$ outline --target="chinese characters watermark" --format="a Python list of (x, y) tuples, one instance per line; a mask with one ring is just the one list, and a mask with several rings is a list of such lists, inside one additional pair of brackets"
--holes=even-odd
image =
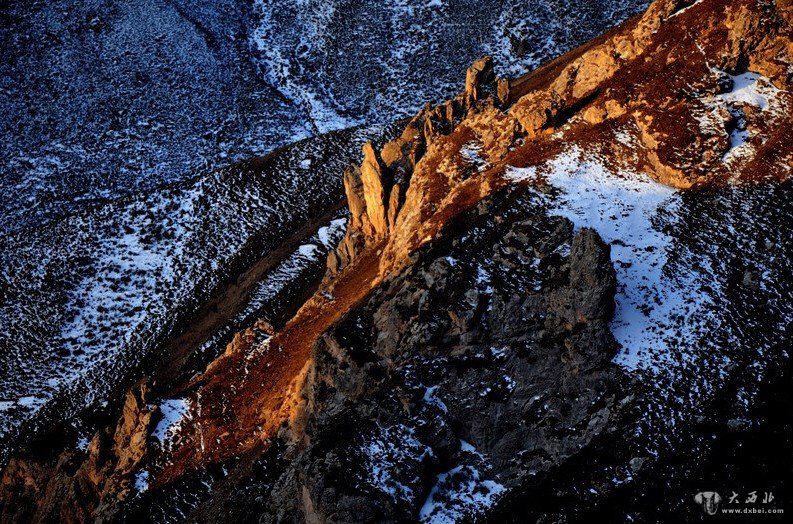
[(725, 502), (719, 493), (714, 491), (704, 491), (697, 493), (694, 497), (694, 502), (701, 507), (703, 512), (708, 515), (725, 514), (784, 514), (784, 509), (777, 506), (773, 491), (761, 491), (756, 490), (743, 493), (731, 490)]

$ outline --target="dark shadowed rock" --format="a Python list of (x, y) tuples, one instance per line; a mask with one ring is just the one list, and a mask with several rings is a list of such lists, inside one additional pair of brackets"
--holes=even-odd
[[(420, 513), (454, 511), (472, 515), (497, 502), (499, 492), (538, 481), (558, 464), (585, 451), (592, 439), (605, 433), (623, 414), (620, 374), (610, 362), (616, 347), (607, 327), (615, 287), (608, 247), (592, 229), (573, 233), (571, 224), (564, 219), (544, 217), (525, 197), (499, 195), (459, 219), (443, 237), (415, 255), (408, 266), (380, 286), (362, 306), (352, 311), (315, 345), (311, 378), (306, 384), (306, 439), (297, 445), (302, 451), (276, 482), (266, 511), (277, 521), (399, 521), (417, 519)], [(559, 305), (571, 302), (570, 310)]]

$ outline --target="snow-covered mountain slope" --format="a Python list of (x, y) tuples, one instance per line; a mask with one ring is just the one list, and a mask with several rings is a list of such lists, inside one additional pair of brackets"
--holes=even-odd
[(647, 4), (644, 0), (570, 2), (555, 0), (523, 2), (406, 2), (402, 0), (356, 2), (320, 1), (149, 0), (135, 1), (57, 1), (4, 2), (0, 9), (0, 134), (0, 232), (25, 228), (125, 194), (193, 177), (198, 170), (221, 167), (265, 153), (311, 135), (357, 124), (391, 121), (414, 112), (427, 101), (445, 99), (458, 90), (458, 78), (472, 60), (490, 51), (519, 72), (595, 36)]
[[(224, 280), (276, 246), (287, 230), (340, 197), (341, 170), (357, 156), (357, 144), (378, 134), (373, 131), (339, 139), (326, 137), (293, 149), (309, 155), (298, 164), (276, 169), (277, 183), (258, 185), (237, 167), (215, 172), (211, 168), (260, 155), (309, 135), (371, 121), (388, 122), (413, 112), (427, 100), (443, 98), (459, 89), (461, 71), (482, 52), (493, 52), (513, 68), (532, 67), (617, 23), (643, 2), (626, 2), (622, 7), (574, 9), (568, 3), (436, 3), (222, 2), (146, 0), (142, 2), (79, 1), (10, 3), (2, 6), (0, 82), (0, 229), (3, 233), (0, 336), (0, 430), (4, 436), (19, 432), (55, 398), (59, 403), (46, 409), (67, 420), (74, 409), (102, 400), (121, 376), (133, 376), (150, 350)], [(511, 33), (520, 33), (520, 43), (510, 44)], [(570, 16), (582, 22), (569, 31)]]
[[(55, 422), (68, 421), (83, 408), (107, 401), (124, 384), (152, 367), (169, 338), (180, 331), (182, 322), (201, 309), (216, 294), (231, 286), (237, 294), (252, 293), (253, 301), (266, 302), (284, 294), (276, 280), (299, 278), (305, 264), (296, 259), (290, 269), (275, 267), (293, 246), (334, 220), (343, 196), (339, 172), (356, 158), (363, 142), (382, 136), (385, 130), (379, 127), (336, 132), (292, 145), (266, 157), (128, 198), (98, 206), (39, 228), (10, 234), (0, 240), (0, 271), (3, 299), (0, 308), (0, 431), (3, 457), (22, 439)], [(319, 268), (324, 267), (324, 255), (334, 242), (325, 228), (323, 236), (306, 245), (298, 254)], [(279, 310), (260, 311), (254, 303), (246, 314), (241, 306), (239, 322), (250, 321), (253, 314), (274, 320)], [(260, 264), (259, 279), (272, 269), (270, 280), (246, 282), (240, 275)], [(213, 358), (223, 349), (208, 347), (204, 358)], [(230, 321), (232, 333), (242, 326)]]
[(505, 75), (522, 74), (590, 39), (645, 7), (646, 2), (632, 0), (574, 2), (563, 0), (502, 1), (432, 0), (347, 1), (341, 0), (258, 0), (254, 3), (253, 58), (261, 75), (287, 98), (306, 111), (319, 131), (372, 120), (386, 121), (412, 115), (427, 102), (435, 103), (458, 91), (460, 74), (477, 58), (486, 54), (493, 55)]
[[(464, 92), (416, 113), (390, 142), (363, 145), (363, 159), (340, 174), (349, 212), (344, 229), (332, 211), (288, 249), (236, 312), (209, 330), (195, 360), (179, 353), (123, 392), (99, 417), (85, 411), (66, 431), (57, 428), (15, 453), (0, 481), (1, 516), (117, 521), (206, 521), (315, 522), (690, 521), (704, 517), (697, 492), (766, 490), (789, 493), (791, 417), (781, 393), (790, 389), (793, 306), (791, 212), (793, 101), (793, 5), (755, 0), (656, 0), (644, 14), (518, 78), (501, 78), (490, 57), (479, 58), (467, 70)], [(287, 90), (321, 121), (335, 111), (305, 86)], [(267, 314), (285, 281), (300, 297), (281, 322)], [(310, 263), (338, 238), (321, 279)], [(312, 27), (333, 27), (334, 11), (312, 12)], [(278, 53), (263, 68), (295, 68)], [(256, 10), (267, 28), (276, 23), (261, 3)], [(413, 9), (443, 12), (445, 2), (429, 2)], [(273, 15), (301, 18), (286, 7)], [(767, 508), (784, 507), (782, 496)]]
[[(710, 0), (697, 3), (661, 0), (636, 20), (530, 74), (507, 82), (497, 79), (487, 59), (469, 68), (465, 93), (416, 115), (399, 138), (379, 150), (365, 147), (363, 164), (344, 173), (351, 216), (345, 237), (331, 257), (324, 288), (274, 337), (226, 354), (190, 386), (191, 416), (171, 450), (154, 450), (142, 467), (169, 486), (220, 463), (244, 475), (243, 490), (230, 479), (194, 511), (203, 517), (263, 515), (270, 520), (393, 520), (443, 517), (477, 520), (522, 513), (559, 520), (597, 510), (625, 521), (651, 506), (652, 515), (689, 515), (698, 508), (671, 493), (649, 503), (640, 496), (658, 477), (680, 489), (705, 477), (702, 464), (715, 454), (710, 428), (725, 437), (760, 420), (762, 395), (789, 382), (789, 325), (793, 311), (785, 269), (789, 264), (790, 114), (782, 109), (790, 104), (790, 7)], [(727, 154), (735, 145), (730, 135), (741, 126), (751, 147), (739, 161)], [(159, 497), (154, 489), (129, 503), (135, 512)], [(772, 215), (780, 227), (764, 234)], [(715, 114), (703, 125), (703, 112)]]

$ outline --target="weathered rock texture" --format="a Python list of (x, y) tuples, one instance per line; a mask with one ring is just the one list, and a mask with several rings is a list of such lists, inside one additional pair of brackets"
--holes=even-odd
[[(197, 500), (186, 508), (199, 521), (265, 516), (265, 520), (324, 522), (415, 520), (422, 513), (453, 511), (462, 519), (472, 510), (465, 501), (473, 498), (509, 515), (522, 494), (531, 491), (537, 514), (544, 514), (543, 490), (574, 490), (579, 501), (598, 473), (596, 450), (629, 412), (630, 390), (611, 361), (616, 347), (608, 328), (616, 283), (607, 245), (591, 230), (572, 231), (571, 223), (549, 217), (526, 196), (528, 183), (543, 190), (542, 171), (564, 147), (597, 153), (615, 167), (640, 172), (677, 188), (786, 179), (791, 168), (792, 5), (789, 1), (659, 0), (642, 16), (517, 80), (497, 79), (488, 57), (476, 62), (467, 74), (465, 91), (450, 101), (426, 107), (407, 124), (402, 135), (379, 150), (365, 145), (362, 164), (343, 175), (351, 215), (344, 240), (328, 260), (328, 272), (320, 289), (272, 338), (246, 336), (199, 375), (176, 389), (191, 408), (174, 444), (145, 454), (118, 455), (111, 476), (112, 493), (124, 500), (130, 475), (149, 474), (149, 487), (114, 507), (96, 507), (88, 497), (79, 509), (37, 506), (42, 478), (52, 474), (52, 466), (27, 461), (5, 471), (3, 501), (10, 508), (19, 497), (39, 515), (129, 516), (190, 487)], [(538, 175), (513, 186), (510, 169), (533, 167)], [(137, 428), (139, 419), (124, 413), (120, 427)], [(553, 479), (566, 469), (566, 487)], [(138, 442), (134, 428), (123, 439)], [(209, 477), (212, 489), (197, 486)]]
[[(303, 449), (277, 481), (265, 506), (258, 509), (275, 521), (343, 522), (398, 521), (418, 514), (440, 475), (458, 467), (460, 476), (470, 481), (475, 467), (483, 481), (496, 473), (507, 488), (521, 488), (528, 480), (537, 481), (570, 456), (585, 453), (592, 439), (613, 430), (627, 400), (616, 368), (610, 362), (616, 348), (606, 324), (612, 312), (615, 281), (608, 248), (591, 229), (572, 234), (572, 224), (563, 219), (548, 219), (511, 193), (488, 199), (455, 221), (431, 247), (418, 251), (404, 270), (392, 276), (318, 340), (312, 352), (312, 365), (304, 386), (306, 431), (295, 445)], [(464, 501), (450, 500), (466, 513)], [(470, 489), (488, 491), (485, 484)]]
[(85, 454), (76, 450), (66, 451), (45, 469), (38, 469), (35, 464), (25, 460), (12, 459), (4, 472), (3, 481), (4, 500), (13, 502), (4, 504), (2, 518), (4, 522), (32, 520), (41, 521), (83, 522), (93, 520), (93, 510), (102, 511), (102, 506), (112, 506), (128, 496), (132, 487), (131, 482), (132, 473), (138, 469), (147, 452), (147, 442), (159, 415), (156, 406), (148, 406), (149, 388), (144, 384), (128, 393), (122, 408), (122, 415), (116, 426), (96, 433), (88, 445)]
[[(416, 247), (435, 236), (447, 218), (501, 186), (498, 179), (505, 166), (539, 165), (561, 147), (575, 144), (581, 148), (622, 147), (614, 138), (616, 132), (639, 145), (608, 155), (621, 167), (647, 173), (659, 181), (680, 188), (736, 181), (783, 180), (789, 175), (793, 158), (789, 142), (793, 97), (789, 90), (791, 79), (793, 7), (785, 3), (706, 1), (696, 3), (668, 0), (655, 2), (647, 12), (604, 36), (516, 80), (497, 80), (488, 57), (478, 61), (468, 70), (465, 93), (436, 107), (427, 107), (412, 120), (399, 140), (385, 146), (380, 154), (388, 181), (392, 178), (391, 165), (408, 187), (398, 187), (398, 196), (374, 191), (352, 198), (396, 215), (381, 260), (381, 274), (387, 274)], [(336, 271), (371, 239), (379, 245), (383, 234), (372, 235), (352, 221), (349, 236), (359, 240), (346, 242), (330, 268)], [(741, 88), (747, 71), (758, 75), (754, 89), (760, 91), (760, 105), (733, 93)], [(364, 167), (379, 165), (368, 150)], [(366, 185), (348, 185), (348, 195), (359, 187), (366, 193)], [(404, 193), (404, 203), (389, 209), (389, 201), (400, 201)], [(740, 145), (736, 132), (748, 137)]]

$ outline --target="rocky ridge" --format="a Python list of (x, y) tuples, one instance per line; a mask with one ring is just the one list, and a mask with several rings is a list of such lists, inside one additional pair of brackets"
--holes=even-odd
[[(614, 432), (629, 440), (641, 391), (612, 361), (618, 348), (610, 327), (617, 284), (608, 244), (595, 232), (554, 216), (546, 206), (572, 148), (584, 153), (615, 181), (639, 172), (669, 187), (699, 191), (731, 185), (775, 184), (787, 180), (791, 168), (790, 123), (793, 6), (788, 2), (659, 0), (642, 16), (517, 80), (498, 79), (488, 57), (469, 68), (464, 93), (436, 107), (428, 106), (409, 122), (401, 136), (379, 150), (366, 144), (363, 163), (346, 171), (343, 178), (350, 214), (344, 239), (331, 255), (323, 284), (288, 323), (268, 337), (249, 330), (202, 374), (170, 391), (187, 405), (173, 443), (151, 449), (139, 436), (151, 430), (147, 407), (133, 394), (116, 429), (115, 463), (120, 478), (83, 516), (125, 519), (158, 500), (166, 509), (173, 494), (208, 474), (211, 486), (185, 508), (197, 521), (263, 515), (273, 520), (320, 521), (461, 519), (513, 514), (516, 502), (558, 488), (555, 499), (537, 506), (536, 515), (574, 515), (603, 503), (597, 496), (581, 496), (580, 491), (596, 482), (600, 497), (620, 489), (606, 487), (601, 476), (619, 472), (620, 484), (639, 474), (646, 459), (607, 442)], [(5, 494), (38, 474), (23, 460), (4, 472)], [(568, 469), (579, 460), (584, 465), (606, 461), (605, 474), (593, 468), (574, 474)], [(148, 450), (144, 459), (121, 449), (134, 440)], [(69, 509), (41, 506), (42, 516)], [(50, 465), (38, 472), (39, 478), (53, 474)], [(561, 506), (576, 494), (576, 507)], [(565, 488), (557, 482), (561, 474), (568, 474)]]

